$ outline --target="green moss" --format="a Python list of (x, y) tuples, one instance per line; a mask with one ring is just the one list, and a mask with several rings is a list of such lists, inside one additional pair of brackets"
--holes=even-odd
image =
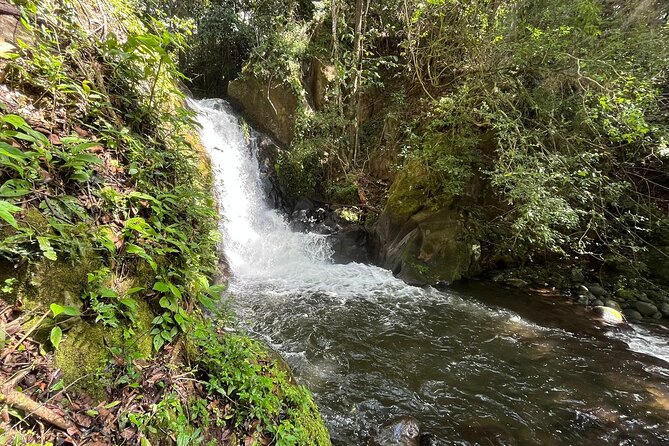
[(390, 189), (386, 208), (386, 212), (393, 222), (404, 222), (426, 205), (428, 201), (425, 191), (425, 186), (421, 181), (427, 174), (421, 164), (415, 160), (408, 162), (401, 172), (397, 176)]
[(309, 391), (305, 388), (301, 387), (294, 387), (288, 398), (297, 403), (294, 408), (288, 410), (289, 420), (296, 428), (298, 439), (297, 444), (324, 446), (331, 445), (330, 435), (319, 411)]
[(139, 357), (145, 359), (150, 358), (152, 354), (152, 336), (149, 334), (153, 327), (152, 321), (155, 316), (149, 304), (144, 301), (138, 301), (134, 330), (136, 336), (134, 337), (135, 348)]
[(46, 218), (37, 208), (31, 208), (26, 210), (23, 215), (20, 219), (23, 225), (27, 226), (34, 230), (37, 234), (41, 235), (45, 235), (49, 233), (53, 232), (51, 226)]
[(41, 307), (46, 308), (52, 303), (81, 307), (81, 296), (87, 283), (87, 274), (99, 267), (100, 261), (95, 255), (89, 255), (73, 262), (62, 260), (55, 261), (43, 260), (28, 267), (16, 297), (22, 301), (24, 309), (33, 309)]
[(98, 324), (93, 325), (81, 320), (73, 329), (68, 332), (55, 354), (55, 362), (57, 367), (61, 369), (64, 383), (76, 390), (84, 391), (91, 396), (100, 397), (104, 396), (103, 381), (98, 378), (110, 361), (107, 346), (113, 346), (122, 344), (122, 332), (119, 328), (113, 330)]

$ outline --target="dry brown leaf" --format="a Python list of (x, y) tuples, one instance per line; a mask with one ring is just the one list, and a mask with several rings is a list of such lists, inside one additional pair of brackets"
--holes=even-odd
[(78, 126), (75, 126), (74, 130), (80, 137), (84, 138), (90, 135), (90, 133), (86, 130)]
[(136, 431), (132, 428), (125, 428), (121, 433), (121, 437), (127, 441), (130, 441), (136, 435)]
[(84, 414), (78, 413), (74, 413), (73, 416), (74, 419), (77, 424), (85, 428), (90, 428), (93, 423), (93, 419), (90, 417)]

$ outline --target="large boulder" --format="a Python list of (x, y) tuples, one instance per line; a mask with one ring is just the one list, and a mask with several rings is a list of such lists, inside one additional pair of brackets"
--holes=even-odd
[(232, 101), (241, 107), (246, 115), (258, 129), (268, 133), (284, 146), (288, 146), (292, 142), (299, 108), (307, 106), (306, 101), (302, 96), (297, 94), (290, 85), (268, 79), (260, 79), (249, 73), (247, 73), (228, 84), (228, 94)]
[(435, 284), (449, 284), (469, 275), (477, 269), (480, 252), (479, 244), (471, 237), (467, 227), (468, 217), (461, 212), (454, 203), (446, 204), (440, 209), (426, 208), (421, 204), (426, 201), (418, 179), (421, 177), (420, 167), (414, 166), (398, 175), (393, 184), (386, 207), (379, 219), (376, 229), (379, 245), (377, 263), (408, 283), (416, 285)]

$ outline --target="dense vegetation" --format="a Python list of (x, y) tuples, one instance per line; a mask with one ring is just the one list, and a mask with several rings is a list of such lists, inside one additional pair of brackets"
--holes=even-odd
[[(295, 193), (379, 211), (384, 207), (384, 190), (398, 173), (408, 178), (412, 193), (390, 189), (390, 199), (409, 196), (414, 208), (456, 207), (472, 217), (469, 227), (471, 238), (480, 242), (486, 268), (550, 259), (588, 260), (634, 276), (648, 276), (650, 266), (667, 263), (667, 228), (669, 132), (668, 21), (669, 7), (661, 1), (627, 2), (612, 0), (544, 1), (440, 0), (430, 1), (390, 0), (381, 2), (333, 0), (308, 9), (300, 2), (227, 2), (202, 2), (197, 5), (203, 17), (216, 17), (211, 11), (228, 11), (227, 20), (200, 21), (194, 44), (209, 46), (209, 38), (219, 35), (219, 44), (246, 48), (244, 76), (260, 78), (267, 84), (284, 83), (307, 101), (301, 108), (291, 152), (280, 159), (280, 173)], [(332, 68), (320, 99), (307, 78), (314, 75), (314, 66)]]
[[(10, 403), (0, 422), (0, 444), (57, 443), (70, 435), (82, 442), (141, 444), (329, 444), (329, 438), (307, 389), (294, 385), (287, 374), (258, 343), (235, 331), (231, 317), (218, 306), (224, 286), (213, 284), (218, 275), (218, 217), (211, 192), (212, 179), (207, 157), (198, 140), (193, 112), (185, 106), (175, 54), (184, 48), (183, 21), (154, 19), (146, 9), (123, 1), (89, 3), (56, 0), (17, 2), (16, 32), (4, 33), (1, 47), (0, 124), (0, 348), (4, 364), (0, 372), (0, 401)], [(31, 408), (52, 403), (59, 400), (66, 415), (48, 408), (37, 412)], [(40, 429), (40, 418), (63, 430)], [(11, 368), (15, 363), (31, 364), (27, 370)]]

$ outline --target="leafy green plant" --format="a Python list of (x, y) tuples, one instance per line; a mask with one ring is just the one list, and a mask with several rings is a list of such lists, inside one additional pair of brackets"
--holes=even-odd
[(58, 349), (62, 339), (63, 333), (58, 321), (57, 318), (61, 315), (67, 316), (71, 318), (74, 317), (80, 317), (81, 315), (80, 311), (76, 308), (71, 306), (64, 306), (54, 303), (53, 302), (50, 306), (51, 313), (56, 325), (51, 329), (49, 337), (51, 343), (54, 349)]

